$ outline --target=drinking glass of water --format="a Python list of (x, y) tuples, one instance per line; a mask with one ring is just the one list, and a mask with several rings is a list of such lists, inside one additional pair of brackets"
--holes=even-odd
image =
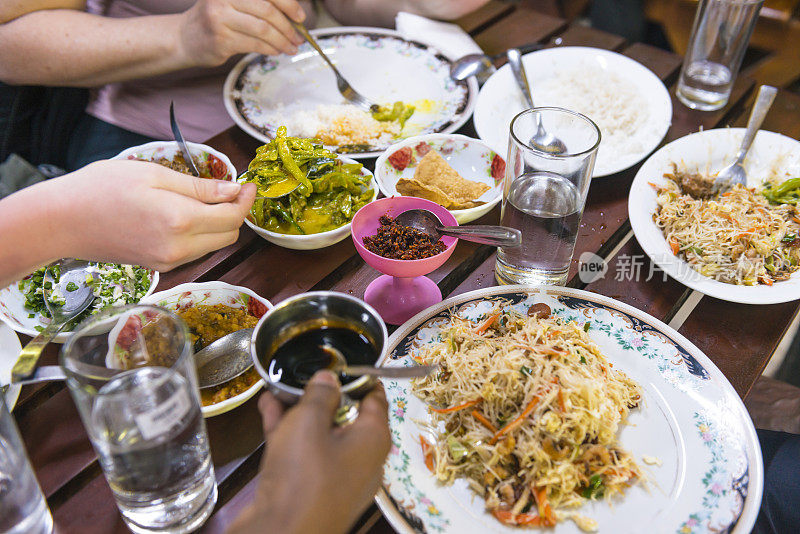
[(764, 0), (700, 0), (696, 13), (686, 55), (683, 64), (676, 93), (679, 100), (690, 108), (706, 111), (721, 109), (727, 102)]
[[(518, 229), (522, 232), (522, 245), (514, 248), (499, 248), (497, 256), (495, 274), (500, 284), (535, 284), (562, 285), (566, 283), (580, 221), (589, 187), (600, 138), (600, 130), (590, 119), (576, 112), (554, 107), (543, 107), (523, 111), (512, 120), (511, 126), (500, 224)], [(541, 130), (563, 142), (567, 150), (558, 154), (545, 151), (531, 139), (543, 136)]]
[(130, 305), (106, 310), (85, 320), (67, 341), (60, 354), (60, 363), (67, 377), (67, 382), (124, 521), (133, 532), (183, 533), (192, 531), (204, 523), (213, 510), (217, 497), (217, 489), (205, 424), (202, 416), (190, 334), (185, 323), (171, 311), (152, 306)]
[(25, 452), (24, 446), (15, 423), (5, 404), (4, 395), (0, 392), (0, 534), (49, 534), (53, 528), (52, 518), (44, 497)]

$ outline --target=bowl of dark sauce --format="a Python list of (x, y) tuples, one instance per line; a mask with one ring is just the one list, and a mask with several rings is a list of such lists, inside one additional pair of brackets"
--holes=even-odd
[[(388, 336), (384, 322), (373, 308), (359, 299), (346, 294), (328, 291), (305, 293), (285, 300), (264, 315), (254, 329), (251, 346), (251, 352), (255, 367), (274, 395), (284, 402), (293, 403), (299, 399), (308, 380), (320, 369), (330, 368), (333, 362), (329, 351), (324, 347), (333, 347), (343, 354), (350, 365), (375, 365), (382, 357), (387, 345)], [(356, 399), (366, 394), (376, 383), (374, 377), (339, 375), (343, 394)]]

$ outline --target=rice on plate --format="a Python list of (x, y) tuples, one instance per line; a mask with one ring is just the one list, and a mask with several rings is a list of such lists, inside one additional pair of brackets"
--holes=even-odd
[[(601, 132), (601, 141), (592, 176), (599, 177), (617, 173), (639, 162), (658, 145), (670, 126), (672, 114), (671, 100), (668, 92), (657, 76), (640, 63), (614, 52), (586, 47), (564, 47), (537, 51), (523, 56), (523, 62), (528, 75), (535, 106), (540, 107), (560, 107), (581, 113), (596, 123)], [(474, 120), (477, 134), (501, 155), (507, 153), (510, 122), (517, 114), (528, 107), (508, 67), (504, 66), (493, 75), (482, 88), (475, 109)]]

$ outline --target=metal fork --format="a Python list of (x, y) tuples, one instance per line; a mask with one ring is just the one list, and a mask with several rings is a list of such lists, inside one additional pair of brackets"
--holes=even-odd
[(713, 187), (715, 192), (722, 194), (737, 184), (747, 185), (747, 175), (743, 166), (743, 162), (757, 133), (767, 114), (777, 93), (777, 88), (763, 84), (759, 89), (757, 97), (750, 115), (741, 146), (735, 161), (718, 172), (714, 179)]
[(374, 112), (380, 107), (366, 98), (355, 90), (352, 86), (341, 74), (302, 23), (293, 22), (293, 24), (298, 31), (332, 69), (336, 77), (338, 89), (344, 98), (355, 105), (367, 112)]

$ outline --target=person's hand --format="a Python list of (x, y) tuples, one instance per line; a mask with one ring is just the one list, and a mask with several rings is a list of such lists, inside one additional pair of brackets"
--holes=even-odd
[(233, 55), (254, 52), (269, 55), (282, 53), (295, 54), (298, 46), (304, 39), (295, 31), (290, 20), (301, 23), (305, 18), (305, 13), (297, 0), (199, 0), (181, 16), (180, 36), (183, 52), (188, 62), (201, 66), (215, 66), (223, 63)]
[(345, 427), (335, 427), (332, 421), (339, 404), (340, 394), (337, 378), (330, 371), (319, 371), (310, 381), (298, 405), (283, 414), (283, 406), (271, 394), (265, 393), (259, 401), (267, 440), (267, 452), (262, 465), (256, 497), (253, 504), (241, 514), (229, 529), (230, 533), (271, 532), (286, 534), (344, 534), (368, 506), (380, 486), (383, 465), (391, 444), (388, 422), (388, 406), (383, 389), (380, 384), (362, 400), (357, 421)]
[(238, 237), (239, 229), (255, 198), (255, 185), (192, 177), (154, 163), (122, 160), (107, 160), (93, 163), (73, 173), (42, 183), (45, 200), (51, 203), (55, 221), (70, 228), (60, 246), (70, 256), (142, 265), (159, 270), (167, 270), (235, 242)]

